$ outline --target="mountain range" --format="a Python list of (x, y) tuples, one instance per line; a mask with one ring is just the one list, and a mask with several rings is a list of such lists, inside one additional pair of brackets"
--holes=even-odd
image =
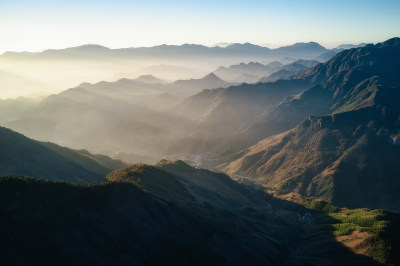
[(399, 128), (398, 118), (400, 114), (397, 103), (399, 99), (399, 69), (400, 39), (394, 38), (382, 43), (343, 51), (326, 63), (318, 65), (299, 75), (295, 78), (319, 81), (319, 84), (308, 89), (296, 97), (283, 102), (269, 115), (261, 119), (257, 126), (267, 129), (276, 124), (276, 119), (290, 123), (296, 121), (301, 122), (297, 127), (284, 133), (264, 139), (255, 145), (240, 152), (231, 161), (223, 167), (228, 173), (248, 176), (268, 185), (276, 186), (281, 193), (295, 191), (303, 195), (325, 199), (342, 206), (399, 209), (399, 199), (396, 192), (400, 187), (399, 174), (395, 165), (400, 151), (397, 143)]
[(84, 81), (92, 83), (107, 80), (114, 81), (121, 78), (135, 78), (140, 75), (153, 75), (168, 80), (198, 78), (211, 72), (221, 65), (229, 65), (252, 62), (270, 62), (280, 60), (288, 56), (294, 60), (299, 59), (312, 60), (328, 50), (312, 42), (288, 46), (281, 49), (272, 49), (248, 43), (243, 44), (235, 43), (223, 48), (191, 44), (177, 45), (163, 45), (151, 47), (112, 49), (98, 45), (92, 44), (56, 50), (52, 49), (39, 52), (6, 52), (0, 55), (1, 74), (6, 73), (6, 79), (0, 79), (0, 89), (6, 90), (12, 84), (14, 90), (8, 90), (8, 95), (0, 95), (0, 97), (13, 97), (24, 96), (30, 90), (48, 94), (57, 93), (75, 86)]
[(244, 83), (256, 83), (260, 82), (264, 83), (286, 78), (304, 71), (314, 66), (321, 62), (314, 60), (304, 60), (300, 59), (293, 62), (284, 65), (277, 61), (275, 61), (265, 65), (255, 62), (251, 62), (247, 64), (243, 63), (236, 65), (232, 65), (226, 68), (221, 66), (213, 72), (225, 80), (235, 83), (241, 84)]
[[(315, 54), (330, 52), (316, 43), (301, 43), (272, 50), (247, 43), (212, 48), (196, 45), (168, 46), (114, 50), (94, 45), (58, 50), (49, 50), (42, 53), (4, 54), (1, 60), (14, 60), (28, 57), (32, 60), (91, 60), (98, 62), (119, 56), (127, 58), (168, 57), (178, 55), (186, 60), (209, 60), (205, 54), (218, 58), (256, 57), (261, 53), (285, 57), (308, 57), (285, 64), (235, 63), (228, 68), (221, 67), (201, 78), (168, 82), (151, 75), (140, 76), (135, 79), (122, 78), (114, 82), (85, 83), (38, 101), (19, 99), (0, 101), (1, 123), (12, 129), (0, 127), (0, 228), (6, 228), (0, 238), (0, 256), (5, 265), (133, 265), (266, 265), (399, 265), (400, 205), (400, 169), (397, 163), (400, 157), (400, 38), (393, 38), (384, 42), (353, 47), (345, 46), (329, 51), (337, 54), (324, 63), (314, 62)], [(236, 83), (257, 76), (262, 80), (254, 84)], [(224, 51), (217, 57), (212, 51)]]
[(279, 56), (286, 56), (298, 58), (309, 59), (319, 55), (329, 50), (314, 42), (308, 43), (296, 43), (292, 45), (282, 47), (275, 49), (271, 49), (249, 43), (242, 44), (238, 43), (231, 44), (225, 47), (214, 46), (210, 47), (194, 44), (172, 45), (162, 45), (151, 47), (128, 48), (112, 49), (99, 45), (90, 44), (81, 46), (57, 50), (53, 49), (46, 50), (42, 52), (26, 52), (22, 53), (12, 52), (5, 52), (1, 57), (5, 60), (11, 60), (15, 58), (19, 59), (24, 58), (33, 60), (38, 59), (73, 59), (77, 58), (100, 59), (111, 56), (120, 57), (133, 57), (137, 58), (148, 57), (187, 57), (189, 56), (195, 58), (200, 56), (241, 57), (252, 57), (256, 56), (259, 59), (268, 54)]
[[(76, 87), (46, 98), (35, 108), (31, 109), (26, 115), (15, 120), (6, 122), (7, 126), (32, 138), (40, 140), (51, 141), (61, 145), (77, 148), (84, 148), (99, 153), (106, 153), (110, 155), (120, 152), (128, 154), (133, 153), (153, 159), (150, 161), (159, 160), (169, 142), (177, 139), (187, 131), (194, 127), (192, 122), (180, 119), (177, 115), (166, 111), (182, 100), (186, 96), (194, 94), (204, 89), (211, 88), (225, 87), (231, 84), (218, 78), (215, 74), (211, 73), (201, 79), (181, 80), (166, 84), (154, 83), (155, 77), (140, 77), (134, 80), (122, 79), (116, 82), (100, 82), (95, 84), (83, 83)], [(107, 138), (107, 143), (101, 140)]]

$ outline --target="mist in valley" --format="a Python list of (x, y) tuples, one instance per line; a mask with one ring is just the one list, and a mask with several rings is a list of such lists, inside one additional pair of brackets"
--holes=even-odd
[[(201, 158), (223, 142), (243, 130), (286, 97), (298, 90), (274, 94), (269, 100), (268, 87), (277, 85), (255, 85), (259, 88), (267, 87), (262, 97), (241, 98), (239, 91), (246, 90), (244, 83), (254, 84), (268, 80), (268, 76), (285, 71), (285, 78), (305, 70), (320, 62), (312, 60), (327, 49), (310, 42), (306, 47), (297, 48), (298, 44), (273, 50), (251, 44), (233, 44), (226, 47), (209, 47), (198, 45), (169, 46), (165, 45), (147, 48), (111, 49), (97, 45), (91, 45), (32, 53), (7, 52), (0, 56), (1, 69), (5, 69), (1, 74), (5, 77), (0, 80), (1, 96), (8, 99), (0, 101), (0, 107), (3, 111), (0, 120), (3, 125), (36, 140), (52, 142), (75, 149), (86, 149), (91, 152), (105, 154), (129, 163), (156, 162), (163, 158), (184, 158), (206, 166)], [(239, 95), (231, 95), (230, 91), (238, 91)], [(257, 60), (271, 63), (263, 64), (252, 60)], [(279, 62), (276, 58), (283, 59), (286, 64)]]

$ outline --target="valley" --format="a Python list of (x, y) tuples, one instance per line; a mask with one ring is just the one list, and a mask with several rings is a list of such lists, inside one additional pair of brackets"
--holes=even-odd
[[(329, 50), (316, 42), (298, 43), (273, 49), (249, 43), (235, 43), (222, 47), (191, 44), (112, 49), (99, 45), (89, 45), (38, 52), (5, 52), (0, 57), (0, 77), (0, 88), (15, 86), (15, 96), (24, 91), (24, 96), (0, 100), (0, 229), (0, 255), (5, 265), (393, 265), (399, 265), (400, 205), (400, 145), (400, 38), (395, 37), (376, 44), (341, 45)], [(25, 90), (26, 83), (44, 88), (46, 96), (29, 96)]]

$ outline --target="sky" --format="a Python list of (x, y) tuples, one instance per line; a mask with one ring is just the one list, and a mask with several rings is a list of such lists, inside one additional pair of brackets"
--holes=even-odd
[(98, 44), (112, 48), (151, 46), (163, 44), (175, 44), (192, 43), (210, 45), (220, 42), (266, 44), (273, 46), (287, 45), (297, 42), (315, 41), (329, 48), (345, 43), (357, 44), (362, 42), (375, 43), (400, 35), (400, 0), (394, 0), (296, 0), (248, 0), (244, 1), (232, 0), (205, 0), (199, 1), (161, 0), (114, 0), (110, 1), (98, 0), (80, 1), (38, 0), (0, 0), (0, 53), (7, 51), (41, 51), (47, 49), (57, 49), (88, 44)]

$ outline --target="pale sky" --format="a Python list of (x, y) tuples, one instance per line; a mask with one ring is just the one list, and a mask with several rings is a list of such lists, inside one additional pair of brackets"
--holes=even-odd
[(274, 46), (303, 42), (315, 41), (329, 48), (345, 43), (378, 42), (400, 35), (400, 0), (340, 0), (336, 1), (320, 0), (286, 0), (276, 1), (264, 0), (260, 1), (250, 0), (242, 1), (228, 0), (179, 1), (175, 0), (165, 1), (145, 0), (139, 1), (117, 0), (108, 1), (100, 0), (81, 1), (73, 0), (68, 1), (46, 0), (38, 1), (0, 0), (0, 54), (6, 51), (40, 51), (51, 48), (56, 49), (87, 44), (98, 44), (113, 48), (149, 46), (164, 44), (174, 44), (193, 43), (210, 45), (221, 42), (250, 42), (256, 44), (270, 43)]

